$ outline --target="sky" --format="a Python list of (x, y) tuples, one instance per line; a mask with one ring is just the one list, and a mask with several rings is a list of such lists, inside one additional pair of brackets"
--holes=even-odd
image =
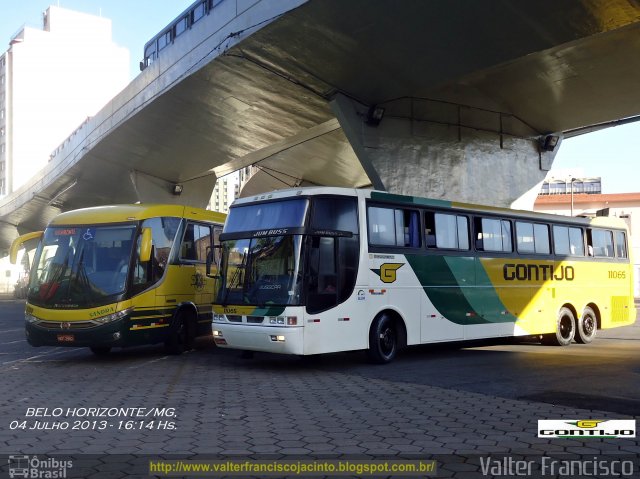
[(142, 58), (144, 44), (167, 25), (183, 11), (195, 1), (193, 0), (19, 0), (0, 0), (0, 43), (1, 51), (8, 49), (10, 38), (25, 26), (42, 29), (42, 13), (51, 5), (108, 18), (112, 20), (112, 34), (113, 40), (118, 46), (129, 48), (131, 68), (131, 79), (139, 73), (139, 63)]
[[(191, 0), (0, 0), (0, 51), (6, 50), (11, 37), (25, 25), (38, 28), (42, 28), (42, 14), (50, 4), (81, 12), (103, 16), (112, 20), (113, 39), (115, 43), (129, 49), (131, 62), (130, 73), (133, 79), (139, 72), (138, 63), (142, 58), (144, 44), (194, 2)], [(565, 140), (561, 145), (553, 165), (553, 171), (569, 169), (587, 177), (602, 177), (603, 193), (640, 192), (640, 177), (637, 173), (640, 159), (640, 122), (616, 127)]]

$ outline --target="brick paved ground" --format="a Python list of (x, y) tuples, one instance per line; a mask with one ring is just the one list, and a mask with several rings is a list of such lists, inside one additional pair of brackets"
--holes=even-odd
[[(127, 455), (105, 466), (97, 466), (91, 456), (82, 459), (92, 466), (82, 470), (80, 461), (72, 472), (80, 477), (123, 477), (138, 473), (146, 477), (146, 462), (137, 461), (135, 455), (193, 455), (249, 457), (264, 455), (305, 457), (328, 454), (342, 457), (407, 455), (411, 456), (456, 455), (441, 463), (439, 475), (461, 478), (480, 477), (478, 455), (499, 454), (530, 456), (564, 453), (599, 455), (640, 454), (638, 439), (547, 440), (536, 437), (537, 419), (554, 418), (629, 417), (609, 412), (599, 413), (542, 403), (521, 401), (424, 384), (425, 378), (415, 383), (366, 377), (352, 372), (348, 362), (362, 364), (356, 355), (340, 355), (347, 362), (341, 372), (322, 364), (272, 356), (243, 361), (236, 352), (215, 350), (205, 343), (200, 350), (179, 356), (164, 356), (159, 348), (145, 348), (117, 353), (106, 359), (95, 358), (81, 350), (40, 360), (19, 361), (5, 365), (0, 373), (3, 394), (0, 400), (0, 452), (7, 454), (94, 454)], [(160, 430), (157, 418), (152, 429), (119, 430), (118, 422), (129, 419), (139, 428), (138, 418), (109, 418), (106, 429), (51, 431), (11, 429), (11, 422), (28, 420), (30, 427), (35, 419), (25, 417), (28, 407), (64, 408), (85, 407), (142, 407), (177, 408), (177, 417), (160, 419), (175, 424), (175, 430)], [(74, 417), (56, 419), (73, 423)]]

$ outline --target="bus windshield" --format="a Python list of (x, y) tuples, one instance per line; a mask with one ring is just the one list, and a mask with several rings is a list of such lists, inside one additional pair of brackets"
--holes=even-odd
[(217, 304), (275, 305), (299, 305), (301, 301), (303, 271), (300, 259), (301, 255), (302, 235), (288, 235), (223, 241), (223, 269), (222, 276), (224, 280), (218, 293)]
[(136, 229), (136, 225), (105, 225), (88, 227), (50, 227), (45, 230), (41, 244), (37, 251), (33, 263), (35, 267), (31, 276), (28, 291), (28, 301), (33, 304), (43, 306), (58, 305), (68, 307), (96, 306), (110, 302), (125, 291)]

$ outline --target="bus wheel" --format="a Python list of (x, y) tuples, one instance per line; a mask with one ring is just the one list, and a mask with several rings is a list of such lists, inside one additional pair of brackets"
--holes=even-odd
[(560, 309), (558, 314), (555, 333), (544, 335), (542, 339), (543, 344), (562, 346), (565, 346), (570, 344), (574, 338), (576, 327), (576, 322), (572, 311), (566, 307)]
[(597, 321), (595, 313), (590, 307), (586, 307), (583, 312), (581, 318), (577, 322), (575, 340), (578, 343), (586, 344), (592, 342), (596, 335), (597, 329)]
[(111, 347), (105, 346), (100, 346), (102, 347), (95, 346), (97, 347), (90, 347), (90, 349), (94, 355), (99, 356), (105, 356), (109, 354), (111, 350)]
[(380, 314), (373, 322), (369, 335), (369, 347), (367, 354), (370, 361), (379, 364), (383, 364), (391, 362), (396, 356), (398, 348), (398, 333), (396, 327), (392, 318), (386, 314)]
[(193, 315), (181, 310), (176, 316), (173, 323), (170, 327), (169, 335), (165, 342), (165, 351), (169, 354), (178, 355), (185, 351), (192, 349), (195, 336), (195, 321), (192, 319)]

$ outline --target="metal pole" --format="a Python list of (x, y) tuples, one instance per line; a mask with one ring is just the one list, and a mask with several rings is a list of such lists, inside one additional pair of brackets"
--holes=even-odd
[(574, 214), (574, 180), (575, 182), (576, 178), (571, 178), (570, 184), (571, 190), (570, 194), (571, 200), (571, 209), (570, 214), (573, 218)]

